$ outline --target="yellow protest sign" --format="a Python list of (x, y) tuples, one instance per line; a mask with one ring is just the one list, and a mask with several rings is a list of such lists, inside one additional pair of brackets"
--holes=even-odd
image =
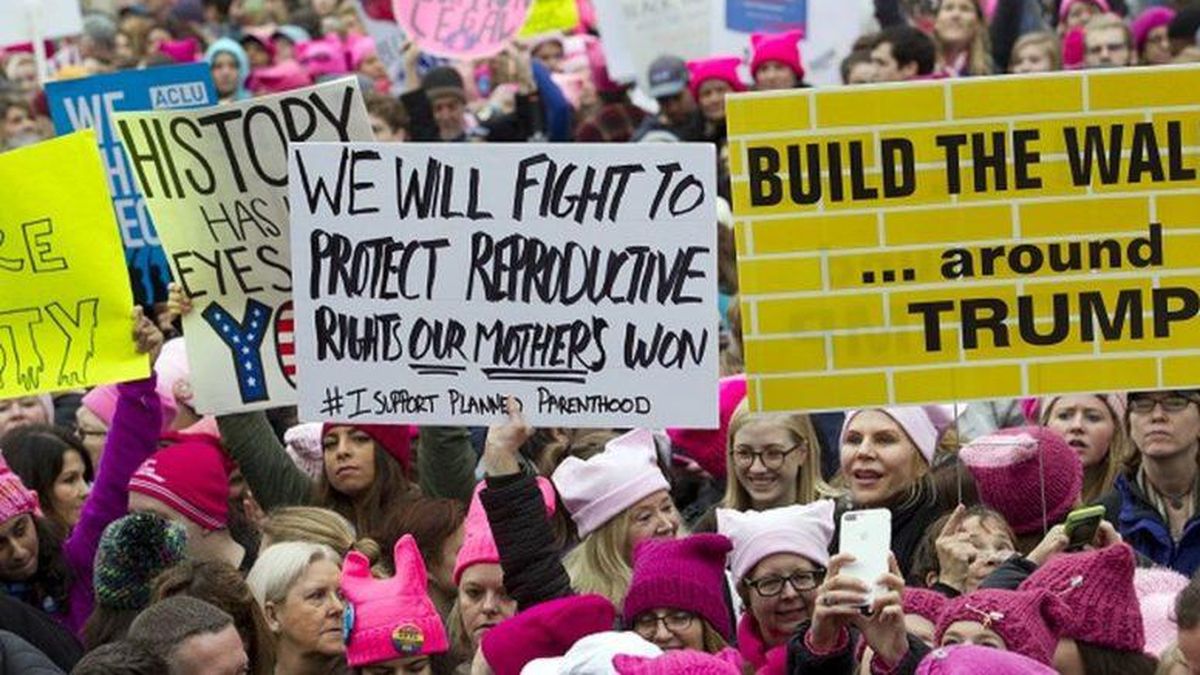
[(576, 0), (534, 0), (528, 16), (517, 36), (524, 38), (530, 38), (558, 31), (566, 31), (579, 24), (579, 15)]
[(0, 155), (0, 298), (0, 399), (145, 377), (150, 369), (146, 358), (136, 353), (131, 337), (133, 300), (121, 241), (94, 132), (88, 129)]
[(736, 96), (727, 101), (747, 370), (751, 402), (758, 410), (803, 410), (1200, 385), (1200, 126), (1200, 68), (1189, 66), (970, 79)]

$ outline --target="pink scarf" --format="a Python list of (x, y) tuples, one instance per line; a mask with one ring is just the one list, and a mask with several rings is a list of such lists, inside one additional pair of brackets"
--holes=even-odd
[(784, 675), (786, 664), (786, 643), (772, 647), (766, 644), (762, 638), (757, 623), (750, 612), (746, 611), (739, 622), (737, 630), (738, 649), (744, 660), (754, 666), (757, 670), (758, 675)]

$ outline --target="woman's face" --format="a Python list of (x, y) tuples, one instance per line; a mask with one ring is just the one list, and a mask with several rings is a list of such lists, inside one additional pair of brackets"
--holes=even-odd
[[(1162, 403), (1156, 403), (1149, 412), (1141, 412), (1131, 409), (1129, 413), (1129, 427), (1131, 439), (1143, 457), (1154, 459), (1168, 459), (1184, 452), (1195, 452), (1200, 439), (1200, 404), (1190, 400), (1183, 409), (1173, 412), (1167, 411)], [(1176, 393), (1160, 392), (1147, 396), (1152, 398), (1176, 397)]]
[(556, 72), (561, 72), (561, 65), (564, 55), (563, 45), (556, 40), (548, 40), (540, 45), (532, 52), (532, 56), (542, 62), (549, 71)]
[(633, 628), (638, 635), (664, 650), (690, 649), (704, 651), (703, 619), (690, 612), (668, 608), (657, 608), (643, 613), (634, 619)]
[(797, 84), (797, 78), (795, 72), (783, 62), (774, 60), (768, 60), (760, 65), (755, 74), (755, 81), (758, 90), (777, 90), (794, 88)]
[(103, 421), (85, 406), (80, 406), (76, 412), (76, 435), (87, 451), (94, 466), (98, 466), (104, 447), (108, 431)]
[(270, 619), (273, 615), (272, 628), (289, 647), (302, 654), (333, 656), (344, 653), (345, 649), (342, 632), (344, 604), (339, 589), (340, 571), (337, 565), (327, 560), (320, 560), (311, 564), (290, 588), (283, 602), (276, 606), (268, 602)]
[(1097, 12), (1097, 9), (1090, 0), (1078, 0), (1073, 3), (1068, 11), (1066, 22), (1066, 29), (1068, 30), (1084, 26)]
[(29, 514), (20, 514), (0, 524), (0, 580), (8, 582), (26, 581), (35, 575), (38, 569), (39, 542), (33, 517)]
[(1049, 412), (1046, 426), (1055, 431), (1078, 453), (1085, 470), (1103, 464), (1107, 459), (1117, 423), (1107, 405), (1099, 397), (1074, 395), (1061, 397), (1055, 400)]
[(373, 483), (376, 477), (375, 454), (375, 441), (370, 435), (355, 427), (345, 426), (336, 426), (329, 429), (322, 439), (325, 475), (333, 489), (352, 498), (366, 491)]
[(717, 122), (725, 119), (725, 96), (733, 91), (732, 87), (727, 82), (717, 79), (711, 79), (702, 83), (698, 89), (698, 102), (705, 119), (711, 122)]
[(763, 419), (749, 422), (737, 430), (733, 437), (732, 456), (734, 474), (738, 482), (749, 495), (754, 509), (760, 510), (791, 505), (797, 501), (797, 478), (808, 455), (807, 445), (798, 442), (787, 428), (770, 417)]
[(660, 490), (640, 500), (628, 509), (628, 528), (626, 557), (631, 561), (633, 552), (640, 541), (654, 538), (675, 538), (681, 525), (681, 518), (667, 490)]
[(1053, 64), (1045, 44), (1031, 44), (1023, 47), (1018, 51), (1011, 65), (1011, 71), (1015, 74), (1049, 72), (1053, 70)]
[(25, 108), (19, 105), (12, 105), (6, 109), (3, 121), (2, 138), (14, 138), (35, 133), (37, 129), (36, 121)]
[(236, 57), (228, 52), (219, 52), (214, 56), (211, 67), (211, 72), (218, 95), (222, 97), (229, 97), (236, 93), (240, 84), (240, 73)]
[(394, 659), (378, 664), (361, 667), (361, 675), (432, 675), (431, 659), (427, 656), (414, 656)]
[(459, 583), (458, 600), (465, 634), (470, 637), (473, 649), (477, 647), (483, 635), (492, 627), (516, 613), (516, 601), (509, 597), (503, 585), (503, 574), (499, 564), (491, 563), (479, 563), (467, 568), (463, 573)]
[(988, 576), (1002, 563), (1012, 557), (1015, 551), (1015, 543), (1001, 525), (990, 519), (973, 516), (963, 520), (962, 531), (969, 536), (970, 543), (976, 552), (975, 560), (968, 566), (968, 575), (965, 585), (964, 593), (969, 593), (977, 589), (984, 579)]
[(840, 457), (841, 467), (855, 504), (859, 506), (874, 506), (884, 504), (908, 488), (919, 478), (918, 471), (919, 451), (898, 423), (881, 410), (864, 410), (853, 418), (842, 441)]
[(1147, 34), (1141, 56), (1142, 62), (1148, 65), (1158, 65), (1171, 63), (1172, 57), (1167, 25), (1152, 28)]
[(981, 623), (973, 621), (958, 621), (949, 625), (943, 635), (940, 646), (946, 646), (958, 644), (970, 644), (1003, 650), (1007, 650), (1006, 644), (1002, 637), (990, 629), (984, 627)]
[(385, 65), (374, 51), (366, 56), (360, 64), (359, 69), (360, 73), (374, 80), (387, 80), (389, 76)]
[[(762, 638), (771, 646), (784, 643), (796, 631), (797, 627), (811, 616), (819, 580), (814, 578), (811, 589), (799, 591), (789, 582), (784, 582), (780, 593), (765, 598), (753, 587), (747, 588), (749, 608), (760, 629)], [(795, 575), (817, 571), (818, 567), (804, 557), (789, 553), (779, 553), (764, 558), (752, 569), (747, 580), (757, 582), (774, 577), (784, 579)]]
[(78, 451), (70, 449), (63, 454), (63, 466), (53, 485), (51, 507), (68, 525), (73, 526), (78, 522), (84, 503), (90, 492), (90, 487), (85, 478), (85, 466), (83, 460)]
[(944, 0), (938, 10), (935, 22), (935, 32), (937, 37), (943, 44), (959, 48), (963, 48), (974, 40), (979, 27), (979, 17), (977, 11), (976, 0)]
[(38, 397), (31, 396), (6, 399), (0, 399), (0, 436), (18, 427), (36, 424), (48, 424), (47, 412)]

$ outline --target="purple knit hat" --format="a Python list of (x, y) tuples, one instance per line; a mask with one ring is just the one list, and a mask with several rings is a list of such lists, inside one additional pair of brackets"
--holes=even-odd
[(1057, 630), (1067, 610), (1056, 597), (1045, 591), (1019, 591), (984, 589), (951, 600), (940, 614), (935, 631), (936, 643), (940, 644), (946, 631), (952, 624), (962, 621), (978, 623), (998, 634), (1003, 639), (1008, 650), (1020, 653), (1047, 665), (1052, 665), (1058, 639)]
[[(892, 418), (903, 430), (927, 462), (931, 464), (935, 455), (937, 442), (940, 435), (938, 429), (926, 408), (919, 406), (908, 406), (906, 407), (889, 407), (876, 409)], [(858, 414), (871, 409), (860, 409), (848, 411), (839, 436), (839, 443), (843, 443), (851, 422)]]
[(993, 648), (970, 644), (964, 644), (935, 649), (922, 660), (916, 671), (917, 675), (977, 675), (982, 672), (991, 675), (1055, 675), (1056, 671), (1045, 665), (1013, 651), (1004, 651)]
[(659, 657), (649, 657), (619, 654), (613, 658), (613, 665), (618, 675), (741, 675), (742, 658), (734, 648), (726, 648), (714, 655), (694, 650), (671, 650)]
[(720, 534), (696, 534), (682, 539), (666, 540), (649, 539), (639, 543), (634, 552), (631, 582), (624, 601), (623, 619), (626, 627), (632, 627), (634, 620), (644, 612), (660, 608), (689, 611), (705, 619), (713, 629), (728, 641), (733, 641), (731, 616), (724, 597), (725, 581), (724, 571), (726, 556), (733, 549), (730, 539)]
[(1083, 480), (1083, 469), (1078, 453), (1068, 445), (1060, 435), (1044, 427), (1029, 426), (1001, 430), (973, 441), (960, 451), (959, 458), (972, 474), (982, 503), (1003, 515), (1016, 534), (1032, 534), (1060, 522), (1079, 501)]
[(1061, 636), (1110, 649), (1126, 651), (1142, 651), (1145, 641), (1143, 624), (1134, 584), (1135, 555), (1132, 548), (1123, 543), (1092, 551), (1060, 554), (1052, 557), (1019, 585), (1021, 590), (1044, 590), (1056, 595), (1070, 611), (1061, 627)]

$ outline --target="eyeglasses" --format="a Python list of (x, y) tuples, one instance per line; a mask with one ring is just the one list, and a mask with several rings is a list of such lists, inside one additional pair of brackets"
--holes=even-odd
[(660, 623), (670, 632), (677, 634), (687, 630), (691, 625), (695, 617), (693, 613), (682, 611), (676, 611), (665, 614), (645, 613), (635, 619), (633, 627), (634, 632), (646, 639), (652, 638), (657, 632)]
[(786, 577), (770, 576), (754, 580), (747, 580), (745, 583), (752, 588), (762, 597), (773, 597), (783, 592), (785, 582), (798, 592), (802, 592), (814, 590), (825, 580), (826, 569), (819, 569), (810, 571), (797, 571)]
[(731, 454), (735, 464), (739, 468), (745, 469), (751, 467), (756, 459), (761, 461), (764, 467), (771, 470), (779, 469), (783, 464), (787, 456), (799, 448), (806, 446), (802, 442), (785, 449), (779, 446), (769, 447), (760, 451), (755, 451), (747, 447), (736, 448)]
[(1144, 395), (1129, 399), (1128, 404), (1131, 411), (1141, 414), (1147, 414), (1152, 412), (1156, 405), (1160, 404), (1165, 412), (1173, 413), (1182, 411), (1187, 408), (1189, 404), (1196, 402), (1196, 398), (1176, 393), (1159, 396)]

